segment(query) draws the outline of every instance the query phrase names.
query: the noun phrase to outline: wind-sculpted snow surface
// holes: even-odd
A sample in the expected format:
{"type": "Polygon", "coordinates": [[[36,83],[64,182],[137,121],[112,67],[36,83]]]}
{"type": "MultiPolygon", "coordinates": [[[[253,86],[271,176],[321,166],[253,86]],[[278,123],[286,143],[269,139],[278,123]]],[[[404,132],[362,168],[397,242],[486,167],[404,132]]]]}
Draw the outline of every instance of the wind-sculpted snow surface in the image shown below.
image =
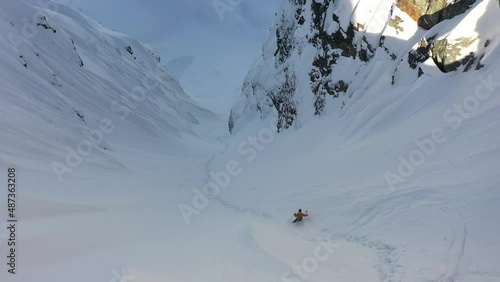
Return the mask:
{"type": "MultiPolygon", "coordinates": [[[[181,281],[179,273],[161,272],[167,263],[180,270],[179,265],[170,264],[176,260],[166,258],[167,254],[183,253],[174,246],[189,246],[187,242],[181,243],[171,226],[182,229],[184,222],[176,207],[193,188],[202,186],[206,169],[200,166],[224,148],[214,137],[223,135],[227,128],[213,126],[219,118],[194,102],[161,64],[161,58],[152,48],[130,37],[111,31],[91,19],[53,1],[35,0],[36,7],[19,0],[4,0],[0,4],[0,176],[6,182],[2,187],[0,250],[3,260],[0,270],[0,281],[13,282],[86,281],[125,281],[130,282],[181,281]],[[10,167],[15,168],[17,173],[16,209],[10,208],[19,221],[16,229],[7,235],[7,182],[5,178],[10,167]],[[16,245],[8,241],[15,236],[16,245]],[[163,245],[165,241],[173,242],[170,246],[163,245]]],[[[177,261],[186,262],[184,258],[177,256],[177,261]]],[[[14,198],[9,195],[11,208],[14,198]]]]}
{"type": "Polygon", "coordinates": [[[179,84],[161,65],[159,55],[150,47],[130,37],[110,31],[96,22],[65,7],[49,1],[38,1],[40,7],[35,8],[22,1],[8,0],[2,2],[0,14],[1,77],[0,84],[2,105],[0,110],[2,134],[0,145],[2,158],[32,168],[54,171],[61,181],[70,172],[76,171],[77,167],[117,169],[122,169],[123,165],[111,155],[120,150],[120,146],[135,148],[160,148],[172,152],[192,142],[198,142],[197,129],[201,122],[215,118],[212,114],[200,107],[187,96],[179,84]]]}
{"type": "Polygon", "coordinates": [[[365,0],[289,0],[284,1],[277,15],[268,40],[264,43],[262,53],[249,72],[242,88],[242,96],[231,112],[229,127],[231,131],[238,130],[254,117],[266,118],[270,116],[277,117],[278,131],[302,126],[316,116],[344,110],[346,106],[368,93],[380,95],[401,87],[417,87],[432,77],[446,82],[446,76],[442,73],[456,72],[465,77],[494,61],[487,58],[497,46],[496,39],[500,33],[500,28],[495,23],[500,11],[498,1],[457,1],[452,5],[446,1],[420,1],[416,4],[411,1],[383,0],[379,1],[365,0]],[[413,9],[425,9],[418,14],[427,24],[428,31],[420,26],[413,9]]]}
{"type": "Polygon", "coordinates": [[[15,0],[0,3],[0,99],[0,179],[5,179],[10,166],[16,167],[18,231],[8,234],[6,212],[7,180],[1,185],[0,254],[16,253],[15,275],[10,274],[5,263],[0,264],[0,281],[15,282],[119,282],[234,282],[238,281],[441,282],[500,282],[499,172],[500,148],[500,78],[497,24],[499,9],[498,1],[479,1],[466,13],[437,24],[429,32],[421,29],[391,1],[327,1],[287,0],[278,14],[278,23],[261,57],[249,74],[242,102],[232,111],[233,136],[227,136],[226,120],[197,107],[160,65],[160,58],[152,49],[131,38],[113,32],[65,7],[52,5],[49,10],[36,8],[15,0]],[[300,208],[310,215],[297,225],[286,221],[300,208]],[[14,252],[6,245],[12,233],[18,239],[14,252]],[[288,126],[298,126],[297,130],[283,131],[288,126]]]}
{"type": "MultiPolygon", "coordinates": [[[[331,234],[323,238],[324,233],[315,238],[309,238],[299,237],[293,226],[280,226],[276,227],[264,224],[252,224],[252,237],[264,253],[269,255],[290,268],[282,272],[278,280],[283,282],[294,281],[353,281],[353,271],[357,271],[355,281],[374,281],[379,277],[381,281],[388,280],[398,281],[402,278],[397,260],[395,248],[375,242],[370,242],[365,238],[355,238],[351,236],[333,235],[331,234]]],[[[300,226],[299,228],[308,228],[300,226]]]]}
{"type": "MultiPolygon", "coordinates": [[[[235,207],[254,203],[253,208],[273,215],[269,221],[290,216],[286,211],[309,208],[310,220],[299,226],[274,228],[267,226],[254,227],[253,235],[261,250],[274,258],[273,263],[282,269],[280,281],[304,281],[303,273],[314,281],[410,281],[496,281],[500,279],[497,257],[499,229],[492,215],[500,212],[498,205],[500,179],[495,171],[500,157],[498,138],[500,131],[500,74],[498,70],[500,30],[496,22],[500,13],[499,1],[477,1],[460,14],[444,16],[427,31],[392,1],[284,1],[262,53],[247,76],[240,101],[233,109],[229,122],[234,138],[228,152],[237,152],[239,142],[257,126],[278,117],[275,142],[268,145],[222,196],[235,207]],[[303,238],[320,242],[332,237],[349,252],[339,262],[334,254],[323,262],[313,258],[315,246],[303,238]],[[350,267],[351,271],[344,276],[343,270],[350,267]],[[342,262],[353,259],[342,268],[342,262]]],[[[468,5],[472,1],[459,1],[468,5]]]]}

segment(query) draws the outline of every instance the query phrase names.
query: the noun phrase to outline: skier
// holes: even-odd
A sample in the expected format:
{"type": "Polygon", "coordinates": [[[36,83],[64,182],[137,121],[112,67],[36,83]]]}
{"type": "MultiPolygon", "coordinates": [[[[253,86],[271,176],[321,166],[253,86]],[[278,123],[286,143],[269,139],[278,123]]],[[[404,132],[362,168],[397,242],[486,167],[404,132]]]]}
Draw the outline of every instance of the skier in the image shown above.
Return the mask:
{"type": "Polygon", "coordinates": [[[303,217],[307,217],[309,215],[305,213],[304,214],[300,208],[299,211],[296,213],[294,213],[295,219],[293,222],[293,223],[300,222],[302,221],[303,217]]]}

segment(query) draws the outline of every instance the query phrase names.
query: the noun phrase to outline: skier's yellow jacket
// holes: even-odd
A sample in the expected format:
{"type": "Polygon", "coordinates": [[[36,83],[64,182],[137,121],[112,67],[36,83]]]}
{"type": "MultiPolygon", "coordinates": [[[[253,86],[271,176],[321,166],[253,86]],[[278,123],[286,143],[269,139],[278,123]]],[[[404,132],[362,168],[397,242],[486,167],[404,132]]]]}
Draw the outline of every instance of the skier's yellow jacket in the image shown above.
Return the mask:
{"type": "Polygon", "coordinates": [[[306,217],[309,215],[302,212],[296,212],[298,213],[294,213],[294,215],[298,221],[300,221],[304,218],[302,217],[306,217]]]}

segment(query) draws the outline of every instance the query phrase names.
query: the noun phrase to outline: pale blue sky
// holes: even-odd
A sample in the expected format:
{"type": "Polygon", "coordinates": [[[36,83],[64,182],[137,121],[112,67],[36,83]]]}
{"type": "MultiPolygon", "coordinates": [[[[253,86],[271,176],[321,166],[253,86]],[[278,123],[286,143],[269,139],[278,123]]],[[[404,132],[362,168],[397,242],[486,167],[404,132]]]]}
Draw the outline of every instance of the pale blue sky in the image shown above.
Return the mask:
{"type": "Polygon", "coordinates": [[[244,29],[247,33],[245,37],[261,36],[265,34],[274,16],[279,0],[243,0],[233,8],[235,10],[224,12],[224,20],[220,19],[215,7],[215,3],[226,3],[237,2],[238,0],[144,0],[106,0],[102,1],[96,0],[70,0],[69,6],[81,9],[94,18],[115,29],[145,40],[157,40],[159,36],[168,36],[181,31],[184,26],[193,25],[212,29],[216,32],[229,32],[227,36],[235,36],[238,29],[244,29]]]}

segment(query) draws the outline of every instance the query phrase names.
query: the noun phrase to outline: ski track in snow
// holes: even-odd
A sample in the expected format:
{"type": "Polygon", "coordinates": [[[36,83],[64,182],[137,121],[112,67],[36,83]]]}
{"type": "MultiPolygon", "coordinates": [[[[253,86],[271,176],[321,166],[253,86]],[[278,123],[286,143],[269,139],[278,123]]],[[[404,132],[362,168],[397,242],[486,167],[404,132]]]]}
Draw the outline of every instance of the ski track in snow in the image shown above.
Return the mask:
{"type": "Polygon", "coordinates": [[[381,216],[388,216],[404,209],[417,207],[421,205],[426,205],[434,203],[440,203],[442,199],[441,195],[431,189],[421,189],[410,192],[404,192],[394,196],[385,198],[378,201],[369,207],[365,209],[365,211],[361,213],[360,217],[353,222],[354,227],[346,233],[350,233],[368,224],[373,220],[378,218],[381,216]]]}
{"type": "MultiPolygon", "coordinates": [[[[308,281],[357,282],[495,282],[500,281],[498,225],[498,132],[498,90],[453,132],[450,124],[443,126],[443,112],[471,97],[480,80],[490,75],[497,78],[498,35],[487,25],[496,23],[497,1],[481,1],[466,15],[443,23],[453,36],[458,35],[453,24],[460,23],[459,29],[477,24],[477,33],[491,40],[483,68],[476,72],[442,74],[432,62],[422,64],[426,75],[418,77],[399,68],[397,86],[384,85],[384,80],[402,65],[413,45],[427,33],[418,30],[395,51],[396,62],[388,62],[386,71],[378,64],[366,65],[366,72],[359,75],[363,83],[342,112],[298,121],[302,127],[282,134],[230,184],[238,189],[222,192],[212,201],[218,205],[203,219],[187,226],[176,207],[192,199],[190,187],[209,184],[216,161],[241,157],[232,151],[239,138],[262,126],[267,120],[248,119],[250,125],[229,138],[220,132],[228,123],[200,107],[162,67],[154,52],[136,40],[107,30],[95,22],[63,8],[60,15],[47,18],[58,34],[43,29],[34,22],[24,23],[18,19],[32,15],[37,11],[23,1],[9,0],[0,15],[6,24],[0,28],[3,34],[20,34],[25,23],[39,32],[32,40],[38,48],[23,45],[19,53],[13,52],[5,38],[0,37],[2,63],[0,71],[7,78],[0,81],[5,91],[0,94],[6,106],[0,108],[2,166],[12,163],[19,166],[20,186],[19,282],[128,280],[133,276],[132,282],[243,281],[272,281],[313,255],[316,247],[332,240],[339,246],[308,281]],[[84,137],[81,129],[97,129],[101,118],[110,116],[108,106],[114,101],[121,101],[131,112],[126,119],[113,119],[117,127],[62,183],[58,183],[50,166],[53,161],[65,161],[65,146],[75,147],[84,137]],[[415,140],[428,135],[439,125],[449,139],[441,145],[394,191],[389,193],[382,171],[398,169],[398,155],[416,151],[415,140]],[[143,103],[135,104],[123,94],[144,82],[143,78],[155,80],[160,84],[143,103]],[[299,225],[284,222],[298,206],[314,208],[313,215],[299,225]],[[139,266],[143,271],[129,270],[130,276],[112,277],[119,265],[139,266]],[[125,51],[132,47],[134,55],[125,51]]],[[[357,9],[372,7],[375,13],[365,18],[373,23],[380,6],[368,1],[356,1],[357,9]]],[[[298,95],[302,103],[310,103],[307,83],[298,95]]],[[[275,80],[265,67],[257,71],[267,83],[275,80]]],[[[6,251],[6,229],[1,234],[0,252],[6,251]]],[[[342,64],[337,70],[348,73],[351,69],[342,64]]]]}
{"type": "MultiPolygon", "coordinates": [[[[414,191],[408,192],[381,200],[365,210],[358,219],[353,222],[354,227],[342,235],[345,236],[367,225],[372,221],[383,216],[389,216],[395,213],[402,208],[414,208],[418,206],[432,204],[439,204],[450,208],[450,204],[446,201],[446,197],[442,194],[431,189],[421,189],[414,191]]],[[[448,248],[446,270],[435,280],[441,282],[452,282],[457,281],[460,277],[460,268],[466,247],[467,235],[467,225],[462,214],[454,208],[451,208],[460,220],[462,227],[454,226],[458,229],[451,235],[453,239],[451,241],[448,248]]],[[[388,266],[394,270],[394,264],[389,264],[388,266]]],[[[389,253],[387,259],[393,261],[389,253]]],[[[382,245],[384,250],[386,245],[382,245]]]]}
{"type": "MultiPolygon", "coordinates": [[[[252,208],[243,208],[233,204],[225,200],[219,195],[214,198],[214,199],[219,205],[226,209],[230,210],[234,213],[239,214],[246,214],[257,217],[262,218],[268,220],[273,218],[269,213],[252,208]]],[[[222,156],[227,153],[229,149],[229,145],[223,141],[221,137],[216,138],[222,144],[226,146],[222,151],[210,158],[207,162],[202,165],[206,167],[206,177],[203,185],[208,185],[211,180],[212,180],[211,175],[212,170],[211,169],[212,164],[216,159],[218,157],[222,156]]]]}
{"type": "MultiPolygon", "coordinates": [[[[320,273],[322,268],[329,268],[333,271],[329,273],[310,274],[318,278],[310,278],[310,281],[323,281],[328,280],[341,282],[350,279],[348,274],[350,270],[346,273],[346,265],[348,268],[356,266],[359,267],[358,271],[372,273],[365,278],[371,281],[379,281],[390,282],[403,281],[404,275],[404,268],[399,264],[400,254],[396,247],[377,241],[373,241],[366,237],[357,237],[353,235],[341,234],[330,234],[328,240],[338,246],[329,259],[320,263],[320,273]],[[366,261],[367,257],[371,258],[366,261]],[[371,276],[376,273],[376,276],[371,276]]],[[[310,238],[298,235],[289,234],[290,230],[279,231],[270,226],[265,228],[261,227],[253,232],[254,239],[261,247],[265,253],[287,264],[290,269],[297,265],[301,265],[302,260],[310,257],[315,246],[321,246],[322,243],[328,242],[321,238],[310,238]],[[286,244],[293,247],[284,248],[288,250],[274,249],[275,244],[286,244]],[[280,240],[285,243],[278,243],[275,236],[284,237],[280,240]],[[303,249],[307,250],[300,255],[293,254],[303,249]]]]}
{"type": "MultiPolygon", "coordinates": [[[[377,257],[377,261],[372,266],[378,273],[378,281],[387,282],[393,282],[400,281],[404,275],[404,270],[398,261],[399,257],[398,249],[394,246],[389,245],[381,242],[372,241],[366,237],[358,237],[348,234],[353,231],[341,234],[329,232],[325,227],[312,224],[318,233],[328,233],[334,241],[345,242],[350,248],[364,250],[372,254],[377,257]]],[[[273,216],[266,212],[250,207],[241,207],[223,199],[221,195],[217,195],[213,200],[225,209],[239,216],[244,215],[251,216],[268,222],[272,222],[273,216]]],[[[217,137],[218,142],[224,145],[224,149],[210,157],[206,162],[200,165],[206,168],[205,170],[206,176],[203,185],[207,185],[212,179],[210,174],[212,170],[211,168],[216,159],[225,155],[228,151],[230,147],[221,137],[217,137]]],[[[300,236],[297,237],[296,244],[303,244],[308,241],[317,244],[323,241],[317,239],[300,236]]],[[[361,221],[364,217],[369,218],[370,211],[367,211],[365,216],[360,217],[356,222],[361,221]]],[[[369,223],[370,218],[358,226],[358,228],[369,223]]],[[[395,199],[405,197],[405,195],[395,196],[395,199]]],[[[313,281],[323,281],[321,280],[310,280],[313,281]]],[[[223,189],[220,194],[224,194],[223,189]]],[[[374,214],[372,219],[377,216],[374,214]]],[[[377,209],[374,206],[372,210],[377,209]]],[[[378,204],[383,206],[383,203],[378,204]]]]}
{"type": "MultiPolygon", "coordinates": [[[[377,256],[377,263],[372,266],[379,272],[379,281],[384,282],[390,282],[403,281],[404,273],[404,269],[399,262],[400,256],[398,252],[398,248],[381,242],[371,241],[366,237],[358,237],[348,234],[360,227],[367,224],[379,214],[368,211],[355,222],[356,223],[364,218],[369,218],[352,230],[346,233],[338,234],[328,232],[328,229],[323,226],[316,226],[315,228],[322,233],[326,233],[330,234],[332,240],[349,243],[354,249],[358,248],[367,250],[377,256]]],[[[269,213],[252,208],[243,208],[224,200],[220,195],[213,199],[222,207],[238,215],[249,215],[259,218],[268,222],[272,220],[273,216],[269,213]]],[[[205,163],[207,175],[203,184],[207,185],[211,180],[210,172],[212,163],[219,157],[223,156],[229,149],[229,145],[219,138],[217,140],[225,145],[225,149],[212,157],[205,163]]],[[[319,239],[310,238],[301,236],[300,238],[305,242],[312,242],[318,244],[323,241],[319,239]]],[[[409,199],[413,195],[401,195],[393,197],[396,199],[408,197],[409,199]]],[[[425,194],[423,191],[418,191],[414,192],[425,194]]],[[[369,210],[376,210],[375,206],[369,210]]],[[[382,202],[377,205],[383,205],[382,202]]],[[[389,200],[389,205],[392,200],[389,200]]]]}
{"type": "MultiPolygon", "coordinates": [[[[435,205],[444,207],[454,211],[461,222],[462,228],[455,226],[457,230],[451,235],[453,239],[448,246],[446,267],[439,276],[432,281],[449,282],[457,281],[461,278],[460,269],[466,247],[467,235],[467,225],[463,216],[455,209],[451,205],[443,194],[431,188],[420,187],[413,190],[409,189],[397,192],[389,197],[384,197],[365,208],[358,218],[353,221],[351,227],[344,233],[331,232],[327,227],[314,223],[305,222],[319,232],[325,234],[331,234],[334,240],[348,243],[356,248],[368,250],[377,256],[377,263],[372,266],[379,272],[379,281],[390,282],[405,281],[406,270],[401,261],[401,253],[406,251],[404,246],[397,246],[378,241],[371,240],[370,237],[354,235],[356,231],[371,224],[374,220],[393,215],[404,210],[413,209],[430,205],[435,205]]],[[[274,219],[272,215],[254,208],[244,208],[226,201],[220,195],[214,199],[222,207],[238,215],[249,215],[270,222],[274,219]]],[[[210,173],[210,168],[217,158],[225,155],[229,149],[229,145],[225,143],[219,137],[219,142],[225,144],[225,149],[212,157],[205,163],[207,175],[204,182],[205,186],[211,180],[210,173]]],[[[309,242],[320,243],[322,239],[300,236],[301,240],[309,242]]]]}
{"type": "Polygon", "coordinates": [[[453,234],[453,238],[449,246],[448,250],[447,259],[448,261],[446,269],[440,276],[437,281],[444,282],[453,282],[458,280],[460,276],[460,268],[464,255],[466,249],[467,237],[468,228],[467,230],[467,224],[463,215],[455,209],[454,210],[459,217],[463,228],[453,234]]]}
{"type": "Polygon", "coordinates": [[[246,214],[258,217],[264,219],[268,220],[272,219],[272,215],[268,213],[252,208],[245,208],[239,207],[224,200],[220,197],[218,197],[214,199],[223,207],[230,210],[235,213],[240,214],[246,214]]]}

